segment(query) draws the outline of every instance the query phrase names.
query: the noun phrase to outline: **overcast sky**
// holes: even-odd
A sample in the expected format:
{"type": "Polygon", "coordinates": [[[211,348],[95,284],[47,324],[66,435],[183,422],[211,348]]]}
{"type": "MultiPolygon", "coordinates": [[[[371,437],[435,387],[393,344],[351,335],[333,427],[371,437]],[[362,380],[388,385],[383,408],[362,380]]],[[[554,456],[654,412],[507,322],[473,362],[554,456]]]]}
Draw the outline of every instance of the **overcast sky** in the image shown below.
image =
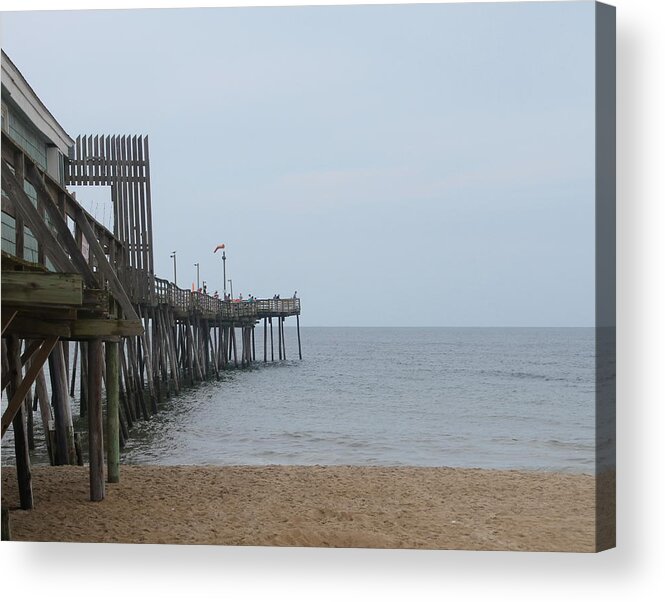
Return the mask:
{"type": "MultiPolygon", "coordinates": [[[[434,326],[593,326],[594,312],[594,2],[208,9],[18,13],[2,14],[2,46],[68,133],[148,134],[150,139],[156,275],[172,279],[171,251],[177,250],[179,286],[190,287],[199,261],[210,291],[222,288],[221,258],[211,252],[219,242],[227,245],[227,271],[235,293],[290,296],[296,288],[303,300],[303,325],[434,326]]],[[[107,190],[78,194],[100,220],[109,218],[107,190]]]]}

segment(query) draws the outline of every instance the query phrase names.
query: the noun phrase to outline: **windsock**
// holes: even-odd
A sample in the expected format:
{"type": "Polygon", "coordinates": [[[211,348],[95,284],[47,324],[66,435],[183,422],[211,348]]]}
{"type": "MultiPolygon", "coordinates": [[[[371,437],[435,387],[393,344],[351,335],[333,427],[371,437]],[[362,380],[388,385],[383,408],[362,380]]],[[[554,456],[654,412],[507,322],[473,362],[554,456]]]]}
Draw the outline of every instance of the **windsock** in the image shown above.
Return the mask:
{"type": "Polygon", "coordinates": [[[225,247],[226,246],[222,243],[223,244],[218,244],[214,250],[214,254],[215,253],[220,249],[224,249],[225,247]]]}

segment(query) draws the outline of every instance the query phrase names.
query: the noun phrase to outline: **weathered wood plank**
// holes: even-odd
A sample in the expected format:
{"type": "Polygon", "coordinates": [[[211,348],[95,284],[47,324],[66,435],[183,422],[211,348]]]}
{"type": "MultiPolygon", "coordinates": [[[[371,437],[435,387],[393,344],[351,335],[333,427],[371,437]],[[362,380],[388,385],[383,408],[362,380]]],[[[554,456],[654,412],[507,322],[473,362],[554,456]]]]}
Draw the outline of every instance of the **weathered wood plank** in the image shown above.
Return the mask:
{"type": "Polygon", "coordinates": [[[61,273],[19,272],[2,272],[2,301],[6,304],[53,305],[82,305],[83,299],[83,287],[82,278],[79,274],[61,273]]]}
{"type": "Polygon", "coordinates": [[[70,330],[70,322],[66,321],[55,321],[41,320],[37,318],[19,316],[12,322],[7,330],[7,334],[13,334],[22,338],[43,338],[46,336],[54,336],[62,338],[69,338],[71,333],[70,330]]]}
{"type": "Polygon", "coordinates": [[[98,312],[109,316],[109,295],[108,291],[101,289],[92,289],[86,288],[83,292],[83,310],[91,312],[98,312]]]}
{"type": "Polygon", "coordinates": [[[81,319],[71,323],[70,330],[72,339],[83,338],[97,338],[118,337],[137,336],[143,334],[143,326],[140,320],[123,320],[101,319],[81,319]]]}
{"type": "Polygon", "coordinates": [[[5,305],[3,302],[2,311],[4,312],[9,310],[18,312],[17,319],[26,318],[35,318],[41,320],[67,321],[76,319],[79,308],[75,307],[58,305],[30,306],[23,306],[5,305]]]}

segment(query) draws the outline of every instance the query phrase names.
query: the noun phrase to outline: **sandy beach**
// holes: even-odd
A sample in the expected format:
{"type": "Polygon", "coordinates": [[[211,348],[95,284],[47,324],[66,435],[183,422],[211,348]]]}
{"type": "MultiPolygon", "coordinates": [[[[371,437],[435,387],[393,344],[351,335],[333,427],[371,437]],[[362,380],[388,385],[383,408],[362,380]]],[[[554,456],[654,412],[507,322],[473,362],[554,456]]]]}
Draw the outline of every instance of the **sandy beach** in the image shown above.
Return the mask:
{"type": "MultiPolygon", "coordinates": [[[[14,469],[2,467],[2,504],[10,509],[12,539],[23,541],[113,542],[239,545],[559,551],[593,552],[597,549],[594,516],[597,479],[587,475],[471,469],[331,466],[197,467],[122,466],[120,484],[107,484],[107,499],[94,503],[88,500],[88,473],[86,467],[38,467],[33,470],[34,511],[18,510],[18,496],[14,469]]],[[[599,530],[600,547],[612,537],[612,528],[606,525],[599,530]]],[[[599,487],[614,487],[613,475],[598,480],[599,487]]],[[[608,508],[605,513],[613,523],[614,508],[608,508]]]]}

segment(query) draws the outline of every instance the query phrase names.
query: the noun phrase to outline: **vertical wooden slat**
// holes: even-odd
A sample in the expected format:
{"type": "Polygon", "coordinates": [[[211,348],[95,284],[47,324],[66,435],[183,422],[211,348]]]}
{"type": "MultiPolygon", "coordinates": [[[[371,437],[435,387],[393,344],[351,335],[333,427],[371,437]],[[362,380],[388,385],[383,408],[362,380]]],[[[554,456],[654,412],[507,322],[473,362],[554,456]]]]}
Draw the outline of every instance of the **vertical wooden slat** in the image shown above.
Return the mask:
{"type": "Polygon", "coordinates": [[[73,163],[75,169],[74,178],[72,184],[77,185],[81,185],[81,135],[78,135],[76,139],[75,148],[75,159],[73,163]]]}
{"type": "Polygon", "coordinates": [[[150,171],[149,158],[149,151],[148,136],[146,135],[143,142],[144,146],[143,160],[144,162],[144,170],[143,170],[145,182],[146,213],[147,225],[147,239],[146,243],[148,248],[148,271],[152,274],[154,274],[153,240],[152,225],[151,196],[150,171]]]}
{"type": "Polygon", "coordinates": [[[142,256],[142,268],[144,272],[144,281],[149,269],[149,260],[148,256],[149,252],[147,241],[148,236],[147,231],[147,222],[146,205],[145,190],[143,178],[143,144],[142,137],[138,138],[134,137],[134,150],[135,178],[140,216],[140,236],[142,256]]]}
{"type": "MultiPolygon", "coordinates": [[[[137,250],[137,267],[140,272],[145,271],[146,259],[144,255],[143,240],[143,222],[142,209],[140,201],[140,189],[138,179],[138,166],[136,163],[137,145],[137,136],[131,137],[131,145],[130,150],[131,154],[132,174],[132,192],[134,204],[137,250]]],[[[140,292],[143,294],[143,290],[140,292]]]]}
{"type": "Polygon", "coordinates": [[[93,161],[92,165],[93,171],[93,184],[97,185],[101,183],[100,174],[100,163],[99,140],[99,136],[95,134],[93,141],[93,161]]]}
{"type": "Polygon", "coordinates": [[[130,247],[130,264],[133,274],[138,265],[137,256],[136,223],[135,217],[131,167],[129,161],[129,150],[131,143],[131,136],[123,137],[123,159],[125,171],[125,182],[126,204],[128,208],[128,235],[130,247]]]}
{"type": "MultiPolygon", "coordinates": [[[[88,159],[87,184],[90,185],[95,185],[95,180],[94,176],[95,172],[95,162],[94,157],[95,153],[94,148],[94,136],[88,134],[87,141],[87,155],[88,159]]],[[[91,213],[93,212],[93,208],[91,206],[91,213]]]]}
{"type": "Polygon", "coordinates": [[[88,157],[87,148],[87,135],[83,135],[81,139],[81,152],[80,159],[82,172],[80,182],[81,185],[88,185],[88,174],[87,155],[88,157]]]}
{"type": "Polygon", "coordinates": [[[123,141],[121,135],[116,138],[115,158],[117,173],[117,184],[116,201],[118,205],[119,227],[119,236],[124,248],[123,266],[127,267],[129,264],[129,253],[127,225],[127,216],[125,200],[124,179],[123,152],[123,141]]]}
{"type": "Polygon", "coordinates": [[[110,156],[111,182],[111,198],[113,205],[113,213],[114,217],[113,232],[115,237],[121,240],[119,218],[120,212],[118,196],[119,178],[119,171],[117,163],[117,153],[116,136],[112,136],[110,143],[110,156]]]}

